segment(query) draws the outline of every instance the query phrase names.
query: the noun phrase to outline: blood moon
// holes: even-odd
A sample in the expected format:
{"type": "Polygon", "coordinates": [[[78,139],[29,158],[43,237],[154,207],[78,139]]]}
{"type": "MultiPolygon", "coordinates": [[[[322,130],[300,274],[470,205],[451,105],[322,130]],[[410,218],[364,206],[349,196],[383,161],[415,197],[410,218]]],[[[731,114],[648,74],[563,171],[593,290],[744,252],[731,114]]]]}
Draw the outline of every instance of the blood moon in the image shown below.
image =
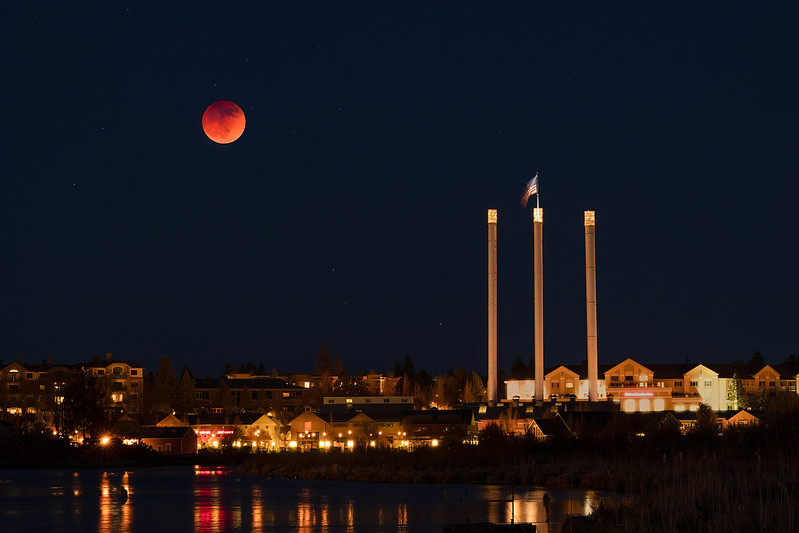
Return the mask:
{"type": "Polygon", "coordinates": [[[245,128],[245,117],[243,111],[238,105],[231,101],[221,100],[210,105],[205,111],[203,115],[202,122],[203,129],[206,135],[213,141],[220,144],[228,144],[237,140],[242,134],[245,128]]]}

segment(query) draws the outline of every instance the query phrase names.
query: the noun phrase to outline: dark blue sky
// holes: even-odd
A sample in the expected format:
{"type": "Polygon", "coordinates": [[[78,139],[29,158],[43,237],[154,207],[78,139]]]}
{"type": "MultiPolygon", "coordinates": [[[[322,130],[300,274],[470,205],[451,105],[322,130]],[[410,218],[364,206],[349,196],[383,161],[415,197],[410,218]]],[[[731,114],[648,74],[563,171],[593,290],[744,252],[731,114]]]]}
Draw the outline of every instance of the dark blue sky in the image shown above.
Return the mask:
{"type": "Polygon", "coordinates": [[[285,372],[312,370],[319,347],[325,342],[349,370],[389,370],[405,353],[433,374],[456,366],[486,372],[486,208],[499,208],[499,367],[532,353],[532,224],[517,200],[527,180],[538,170],[545,217],[545,364],[577,363],[586,356],[582,210],[597,209],[599,361],[633,358],[646,362],[721,361],[749,358],[758,349],[773,363],[799,350],[796,209],[799,186],[799,72],[795,65],[799,42],[792,13],[778,7],[735,2],[652,5],[635,2],[415,2],[199,4],[189,9],[111,5],[80,10],[58,3],[18,3],[0,8],[2,143],[0,199],[0,359],[75,362],[108,352],[154,367],[163,354],[203,375],[219,375],[225,363],[255,362],[285,372]],[[248,118],[245,134],[232,145],[218,145],[205,138],[200,123],[204,108],[220,98],[238,102],[248,118]]]}

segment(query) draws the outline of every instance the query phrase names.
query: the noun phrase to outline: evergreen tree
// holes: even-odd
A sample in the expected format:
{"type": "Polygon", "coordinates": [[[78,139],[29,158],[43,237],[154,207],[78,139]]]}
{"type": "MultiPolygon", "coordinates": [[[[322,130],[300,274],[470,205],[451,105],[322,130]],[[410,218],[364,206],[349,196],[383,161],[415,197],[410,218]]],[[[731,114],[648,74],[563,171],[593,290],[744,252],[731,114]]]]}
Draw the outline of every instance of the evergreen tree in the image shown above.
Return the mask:
{"type": "Polygon", "coordinates": [[[733,402],[737,409],[745,409],[748,405],[748,396],[744,388],[741,379],[736,371],[733,375],[732,381],[728,386],[727,396],[729,401],[733,402]]]}
{"type": "Polygon", "coordinates": [[[175,409],[178,414],[187,414],[195,411],[196,405],[196,390],[192,376],[188,368],[184,367],[181,377],[177,387],[177,391],[175,401],[175,409]]]}
{"type": "Polygon", "coordinates": [[[153,378],[152,385],[150,392],[150,406],[155,412],[162,413],[168,413],[172,411],[177,392],[177,379],[170,358],[165,354],[159,363],[159,367],[153,378]]]}
{"type": "Polygon", "coordinates": [[[319,386],[321,395],[325,395],[331,392],[333,371],[331,357],[331,355],[325,343],[321,347],[319,352],[316,356],[317,365],[316,363],[315,371],[320,375],[320,382],[319,386]]]}
{"type": "Polygon", "coordinates": [[[475,403],[483,401],[485,397],[485,390],[483,382],[479,375],[476,372],[472,371],[468,378],[464,391],[463,400],[464,403],[475,403]]]}

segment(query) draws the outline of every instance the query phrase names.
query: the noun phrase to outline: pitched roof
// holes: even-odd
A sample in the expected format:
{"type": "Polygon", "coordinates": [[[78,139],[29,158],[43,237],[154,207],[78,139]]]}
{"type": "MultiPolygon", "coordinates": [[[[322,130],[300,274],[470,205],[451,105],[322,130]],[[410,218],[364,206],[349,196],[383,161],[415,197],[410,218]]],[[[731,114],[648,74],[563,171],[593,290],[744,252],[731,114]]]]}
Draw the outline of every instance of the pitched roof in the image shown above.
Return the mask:
{"type": "Polygon", "coordinates": [[[181,439],[187,435],[190,431],[193,435],[194,433],[191,427],[167,427],[150,426],[142,428],[142,438],[158,438],[177,439],[181,439]]]}

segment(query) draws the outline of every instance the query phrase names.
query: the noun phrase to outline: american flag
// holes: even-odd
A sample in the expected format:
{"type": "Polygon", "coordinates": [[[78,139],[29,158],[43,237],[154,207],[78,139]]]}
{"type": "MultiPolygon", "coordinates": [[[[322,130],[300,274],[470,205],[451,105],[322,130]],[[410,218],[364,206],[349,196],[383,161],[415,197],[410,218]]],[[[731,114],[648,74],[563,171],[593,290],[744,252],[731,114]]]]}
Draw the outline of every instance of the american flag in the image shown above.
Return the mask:
{"type": "Polygon", "coordinates": [[[521,203],[523,207],[526,207],[529,198],[533,195],[538,193],[538,172],[527,184],[524,192],[521,198],[521,203]]]}

